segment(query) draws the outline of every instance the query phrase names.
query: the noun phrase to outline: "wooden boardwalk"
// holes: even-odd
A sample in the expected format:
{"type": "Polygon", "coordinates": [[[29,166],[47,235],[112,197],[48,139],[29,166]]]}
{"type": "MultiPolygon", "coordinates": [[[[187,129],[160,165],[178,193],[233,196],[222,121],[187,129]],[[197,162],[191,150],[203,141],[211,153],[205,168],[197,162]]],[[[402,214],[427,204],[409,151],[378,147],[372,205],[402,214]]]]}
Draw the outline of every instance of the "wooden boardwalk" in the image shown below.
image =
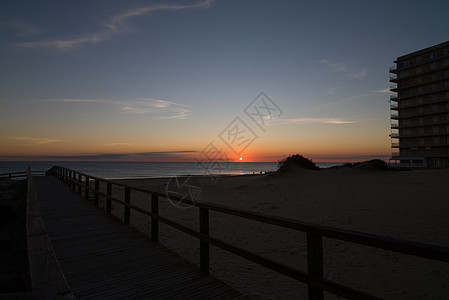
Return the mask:
{"type": "Polygon", "coordinates": [[[60,266],[75,297],[79,299],[85,298],[106,299],[160,299],[164,298],[179,299],[228,299],[243,298],[242,295],[212,276],[200,271],[194,265],[158,243],[151,240],[133,228],[109,216],[96,206],[86,201],[56,178],[52,176],[45,177],[34,177],[39,204],[46,228],[60,266]]]}

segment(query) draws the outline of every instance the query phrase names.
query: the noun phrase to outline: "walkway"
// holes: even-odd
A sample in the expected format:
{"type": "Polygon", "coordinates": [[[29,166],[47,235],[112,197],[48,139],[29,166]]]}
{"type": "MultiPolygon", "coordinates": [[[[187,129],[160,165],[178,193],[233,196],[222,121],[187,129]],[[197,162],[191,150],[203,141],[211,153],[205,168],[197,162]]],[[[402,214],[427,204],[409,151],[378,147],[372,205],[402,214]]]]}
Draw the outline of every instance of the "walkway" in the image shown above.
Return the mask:
{"type": "Polygon", "coordinates": [[[175,299],[233,299],[242,297],[242,295],[212,276],[201,272],[194,265],[158,243],[151,240],[136,230],[107,215],[102,210],[83,199],[53,176],[47,177],[34,177],[40,207],[47,231],[61,268],[76,298],[135,299],[149,298],[154,299],[168,298],[175,299]]]}

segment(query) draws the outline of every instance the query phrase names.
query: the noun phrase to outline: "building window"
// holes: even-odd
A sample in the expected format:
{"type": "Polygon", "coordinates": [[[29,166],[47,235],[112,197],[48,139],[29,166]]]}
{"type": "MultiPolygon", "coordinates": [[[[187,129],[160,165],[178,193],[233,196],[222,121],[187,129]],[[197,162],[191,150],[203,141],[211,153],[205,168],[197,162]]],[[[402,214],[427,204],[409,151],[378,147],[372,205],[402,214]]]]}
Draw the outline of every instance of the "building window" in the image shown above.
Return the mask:
{"type": "Polygon", "coordinates": [[[434,137],[434,145],[438,145],[439,143],[439,137],[434,137]]]}
{"type": "Polygon", "coordinates": [[[434,59],[436,56],[434,52],[433,52],[429,54],[429,59],[434,59]]]}
{"type": "Polygon", "coordinates": [[[424,138],[420,138],[419,140],[419,144],[422,145],[426,144],[424,142],[424,138]]]}
{"type": "Polygon", "coordinates": [[[403,89],[399,94],[401,95],[399,96],[406,97],[410,95],[410,90],[408,89],[403,89]]]}
{"type": "Polygon", "coordinates": [[[421,114],[423,113],[423,107],[419,107],[418,109],[418,113],[421,114]]]}
{"type": "Polygon", "coordinates": [[[416,73],[421,73],[422,71],[422,67],[418,67],[415,69],[416,73]]]}
{"type": "Polygon", "coordinates": [[[419,129],[419,135],[424,135],[424,128],[422,127],[420,128],[419,129]]]}
{"type": "Polygon", "coordinates": [[[445,48],[447,49],[444,49],[444,55],[449,55],[449,48],[445,48]]]}
{"type": "Polygon", "coordinates": [[[433,130],[433,134],[439,134],[439,127],[438,126],[434,126],[432,132],[433,130]]]}
{"type": "Polygon", "coordinates": [[[421,125],[425,122],[423,122],[423,118],[419,118],[418,123],[419,121],[419,125],[421,125]]]}
{"type": "Polygon", "coordinates": [[[431,80],[433,81],[437,79],[437,74],[433,73],[431,75],[431,80]]]}
{"type": "Polygon", "coordinates": [[[407,135],[405,136],[411,135],[411,129],[404,129],[403,131],[403,135],[407,135]]]}
{"type": "Polygon", "coordinates": [[[421,63],[422,59],[422,57],[420,56],[418,57],[416,57],[416,63],[421,63]]]}
{"type": "Polygon", "coordinates": [[[439,117],[437,116],[433,116],[432,119],[433,123],[438,123],[439,121],[439,117]]]}
{"type": "Polygon", "coordinates": [[[432,63],[431,65],[431,69],[436,69],[436,65],[437,67],[436,63],[432,63]]]}
{"type": "Polygon", "coordinates": [[[433,112],[437,112],[438,110],[438,105],[432,105],[432,110],[433,112]]]}
{"type": "Polygon", "coordinates": [[[449,64],[449,59],[445,59],[443,62],[444,66],[448,66],[449,64]]]}

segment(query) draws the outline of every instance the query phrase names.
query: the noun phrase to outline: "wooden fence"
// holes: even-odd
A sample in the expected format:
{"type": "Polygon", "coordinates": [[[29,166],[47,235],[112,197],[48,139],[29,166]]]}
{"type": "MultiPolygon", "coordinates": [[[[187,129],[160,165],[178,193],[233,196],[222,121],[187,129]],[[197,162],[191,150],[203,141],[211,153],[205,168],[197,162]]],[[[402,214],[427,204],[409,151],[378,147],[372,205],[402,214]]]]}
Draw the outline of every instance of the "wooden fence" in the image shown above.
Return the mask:
{"type": "MultiPolygon", "coordinates": [[[[14,178],[27,177],[28,173],[28,171],[24,171],[22,172],[16,172],[6,173],[0,174],[0,179],[7,179],[11,180],[14,178]]],[[[30,171],[30,174],[33,176],[45,175],[45,171],[30,171]]]]}
{"type": "Polygon", "coordinates": [[[344,285],[323,278],[323,237],[359,244],[445,262],[449,262],[449,248],[427,244],[407,241],[383,236],[317,225],[292,219],[277,217],[210,203],[200,203],[170,195],[170,199],[199,208],[199,232],[159,215],[158,210],[159,197],[168,198],[165,194],[123,184],[92,176],[59,166],[54,166],[45,174],[55,176],[67,184],[81,195],[88,199],[92,191],[94,196],[94,203],[98,205],[100,195],[106,198],[106,212],[111,214],[111,201],[122,205],[124,210],[124,224],[130,224],[130,209],[151,217],[151,236],[152,240],[158,241],[158,222],[162,222],[186,233],[200,240],[200,270],[209,272],[209,244],[213,245],[275,271],[302,282],[308,285],[309,299],[323,299],[323,290],[339,296],[350,299],[380,299],[377,297],[344,285]],[[234,216],[304,232],[307,236],[307,272],[298,270],[286,265],[235,246],[220,240],[209,235],[209,211],[214,211],[234,216]],[[131,190],[137,191],[151,195],[151,212],[136,206],[131,203],[131,190]],[[125,192],[123,201],[112,196],[112,185],[124,187],[125,192]],[[100,182],[106,183],[106,193],[99,191],[100,182]],[[92,179],[94,186],[89,185],[92,179]]]}

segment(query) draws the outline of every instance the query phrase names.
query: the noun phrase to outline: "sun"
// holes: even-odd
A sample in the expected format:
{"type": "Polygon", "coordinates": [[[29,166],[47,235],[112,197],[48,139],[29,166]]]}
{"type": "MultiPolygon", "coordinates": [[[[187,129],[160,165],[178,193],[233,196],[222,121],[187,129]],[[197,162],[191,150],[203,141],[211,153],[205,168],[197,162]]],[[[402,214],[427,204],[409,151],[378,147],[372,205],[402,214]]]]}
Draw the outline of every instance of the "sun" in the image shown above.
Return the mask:
{"type": "Polygon", "coordinates": [[[241,157],[238,159],[241,161],[244,159],[241,157]]]}

